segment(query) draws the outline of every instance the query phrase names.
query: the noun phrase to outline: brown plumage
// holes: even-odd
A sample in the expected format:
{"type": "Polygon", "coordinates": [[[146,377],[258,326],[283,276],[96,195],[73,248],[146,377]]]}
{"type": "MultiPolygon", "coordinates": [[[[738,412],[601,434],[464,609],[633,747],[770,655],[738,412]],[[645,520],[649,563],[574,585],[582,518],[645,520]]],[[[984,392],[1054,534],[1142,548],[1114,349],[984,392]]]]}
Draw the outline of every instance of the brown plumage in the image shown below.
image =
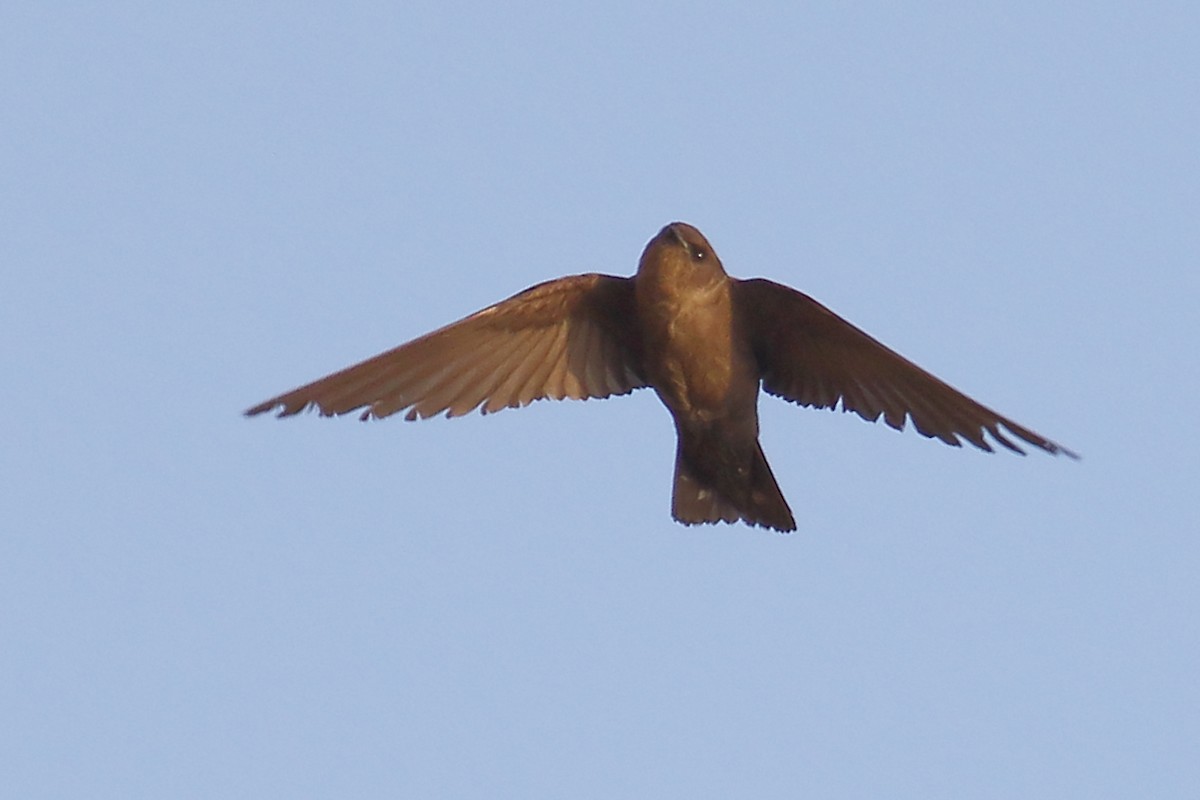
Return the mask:
{"type": "Polygon", "coordinates": [[[257,405],[247,416],[278,409],[284,417],[315,406],[325,416],[363,409],[361,418],[382,418],[404,410],[409,420],[437,415],[458,416],[478,408],[487,413],[545,398],[601,398],[652,387],[674,417],[678,440],[672,514],[685,524],[738,520],[783,531],[795,530],[795,521],[758,443],[758,388],[804,406],[844,409],[902,430],[908,418],[920,433],[958,447],[962,439],[991,452],[987,436],[1012,451],[1024,453],[1010,436],[1048,452],[1077,458],[1076,454],[980,404],[905,359],[804,294],[765,279],[730,279],[705,237],[690,224],[669,224],[647,245],[634,278],[586,274],[546,282],[406,344],[257,405]]]}

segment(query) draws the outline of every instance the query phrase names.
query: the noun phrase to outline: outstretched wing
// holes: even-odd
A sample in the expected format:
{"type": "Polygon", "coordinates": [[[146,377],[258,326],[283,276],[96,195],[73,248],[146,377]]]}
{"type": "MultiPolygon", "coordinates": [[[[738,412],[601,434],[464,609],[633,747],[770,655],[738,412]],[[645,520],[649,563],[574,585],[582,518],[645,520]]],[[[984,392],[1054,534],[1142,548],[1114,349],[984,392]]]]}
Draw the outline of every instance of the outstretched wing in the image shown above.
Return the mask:
{"type": "Polygon", "coordinates": [[[902,430],[907,416],[919,433],[959,447],[961,436],[982,450],[993,451],[985,432],[1006,448],[1022,454],[1023,450],[1002,432],[1001,427],[1020,440],[1052,453],[1078,458],[1075,453],[975,401],[904,358],[804,294],[766,279],[736,281],[734,288],[735,310],[751,335],[765,391],[801,405],[825,408],[840,406],[872,422],[882,417],[889,426],[902,430]]]}
{"type": "Polygon", "coordinates": [[[257,405],[245,413],[254,415],[280,408],[280,416],[289,416],[315,405],[322,415],[338,415],[365,407],[362,418],[383,418],[408,408],[407,419],[424,418],[444,412],[450,417],[465,414],[482,405],[484,413],[526,405],[535,399],[598,398],[627,393],[646,384],[642,376],[640,344],[633,321],[635,305],[632,279],[587,273],[543,283],[406,344],[257,405]]]}

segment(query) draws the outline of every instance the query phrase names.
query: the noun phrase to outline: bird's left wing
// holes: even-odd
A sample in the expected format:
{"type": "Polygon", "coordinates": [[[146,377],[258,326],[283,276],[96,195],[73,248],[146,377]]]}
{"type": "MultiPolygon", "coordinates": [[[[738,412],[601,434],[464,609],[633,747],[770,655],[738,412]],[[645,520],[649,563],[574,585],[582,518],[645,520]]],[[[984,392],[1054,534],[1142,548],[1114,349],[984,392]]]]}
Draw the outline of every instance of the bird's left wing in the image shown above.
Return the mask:
{"type": "Polygon", "coordinates": [[[315,405],[322,415],[339,415],[364,407],[362,418],[382,418],[408,408],[407,419],[423,418],[446,412],[447,416],[460,416],[482,405],[484,413],[525,405],[538,398],[577,399],[624,394],[646,385],[641,364],[641,345],[636,333],[633,284],[631,279],[597,274],[582,274],[542,283],[447,326],[363,362],[266,401],[246,411],[250,416],[280,408],[279,416],[289,416],[315,405]]]}
{"type": "Polygon", "coordinates": [[[838,404],[871,422],[882,416],[889,426],[902,430],[907,416],[920,433],[958,447],[960,435],[982,450],[992,451],[984,432],[1009,449],[1021,453],[1025,452],[1003,433],[1002,428],[1025,442],[1052,453],[1078,457],[1068,449],[978,403],[890,349],[805,294],[765,279],[737,280],[734,285],[735,314],[750,333],[765,391],[804,406],[835,408],[838,404]]]}

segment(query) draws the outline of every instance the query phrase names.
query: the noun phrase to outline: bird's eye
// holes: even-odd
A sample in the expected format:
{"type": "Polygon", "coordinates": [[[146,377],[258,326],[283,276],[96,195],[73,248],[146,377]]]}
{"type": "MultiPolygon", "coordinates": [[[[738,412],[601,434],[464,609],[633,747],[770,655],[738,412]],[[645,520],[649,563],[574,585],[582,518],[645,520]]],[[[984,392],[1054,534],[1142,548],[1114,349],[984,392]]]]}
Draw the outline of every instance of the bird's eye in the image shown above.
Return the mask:
{"type": "Polygon", "coordinates": [[[693,259],[696,261],[703,261],[707,259],[708,253],[704,248],[700,247],[694,247],[693,252],[693,259]]]}

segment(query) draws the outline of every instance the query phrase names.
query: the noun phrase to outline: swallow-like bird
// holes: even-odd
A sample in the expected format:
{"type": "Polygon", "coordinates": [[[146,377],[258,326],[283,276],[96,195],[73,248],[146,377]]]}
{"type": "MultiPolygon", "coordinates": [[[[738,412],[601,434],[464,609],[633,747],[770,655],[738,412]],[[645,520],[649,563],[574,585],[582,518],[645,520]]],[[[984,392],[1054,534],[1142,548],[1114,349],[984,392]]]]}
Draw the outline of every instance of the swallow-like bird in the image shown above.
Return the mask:
{"type": "Polygon", "coordinates": [[[459,416],[481,407],[484,414],[546,398],[603,398],[652,387],[673,417],[678,438],[671,514],[684,524],[742,521],[782,531],[796,530],[795,520],[758,443],[758,389],[804,406],[852,411],[871,422],[880,419],[899,431],[908,419],[920,434],[960,447],[962,438],[986,452],[994,449],[985,435],[1011,451],[1025,453],[1007,434],[1052,454],[1076,455],[1066,448],[976,402],[904,358],[803,293],[765,279],[731,279],[706,238],[692,225],[676,222],[666,226],[647,244],[633,278],[586,273],[545,282],[413,341],[252,407],[247,416],[278,409],[282,418],[314,406],[326,417],[363,409],[361,419],[383,418],[405,410],[408,421],[435,415],[459,416]]]}

